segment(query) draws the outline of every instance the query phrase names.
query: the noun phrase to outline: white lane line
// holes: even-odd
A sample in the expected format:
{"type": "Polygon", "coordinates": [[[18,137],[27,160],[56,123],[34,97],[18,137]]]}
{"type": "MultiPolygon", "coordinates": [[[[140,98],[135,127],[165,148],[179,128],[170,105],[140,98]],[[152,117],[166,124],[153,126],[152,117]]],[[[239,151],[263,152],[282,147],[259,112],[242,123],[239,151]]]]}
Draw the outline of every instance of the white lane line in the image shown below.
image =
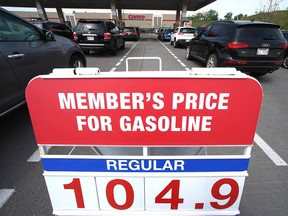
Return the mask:
{"type": "Polygon", "coordinates": [[[185,70],[190,71],[190,69],[188,69],[188,67],[174,54],[164,43],[160,42],[172,56],[179,62],[181,66],[185,68],[185,70]]]}
{"type": "Polygon", "coordinates": [[[272,148],[257,134],[255,134],[254,139],[254,141],[265,153],[277,166],[287,166],[287,164],[272,148]]]}
{"type": "Polygon", "coordinates": [[[115,72],[115,71],[125,59],[130,53],[134,48],[140,41],[140,40],[135,44],[134,44],[126,54],[119,60],[116,64],[109,72],[115,72]]]}
{"type": "Polygon", "coordinates": [[[0,192],[0,208],[2,208],[4,204],[5,204],[15,191],[14,189],[1,189],[0,192]]]}

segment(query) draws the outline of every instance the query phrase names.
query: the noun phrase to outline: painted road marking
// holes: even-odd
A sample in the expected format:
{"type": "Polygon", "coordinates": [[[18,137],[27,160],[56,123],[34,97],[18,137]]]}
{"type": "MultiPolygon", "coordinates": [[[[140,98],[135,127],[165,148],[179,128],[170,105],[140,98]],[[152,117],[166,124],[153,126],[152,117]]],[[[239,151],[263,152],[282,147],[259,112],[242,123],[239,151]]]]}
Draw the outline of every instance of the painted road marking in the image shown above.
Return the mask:
{"type": "Polygon", "coordinates": [[[254,141],[264,152],[277,166],[287,166],[287,164],[272,148],[256,133],[254,137],[254,141]]]}
{"type": "Polygon", "coordinates": [[[186,71],[191,71],[177,56],[163,43],[160,41],[160,42],[166,49],[179,63],[186,71]]]}
{"type": "Polygon", "coordinates": [[[140,40],[135,44],[134,44],[126,54],[119,60],[116,64],[109,72],[115,72],[115,71],[125,59],[130,53],[134,48],[140,41],[140,40]]]}
{"type": "Polygon", "coordinates": [[[14,189],[1,189],[0,192],[0,208],[2,208],[4,204],[5,204],[15,191],[14,189]]]}

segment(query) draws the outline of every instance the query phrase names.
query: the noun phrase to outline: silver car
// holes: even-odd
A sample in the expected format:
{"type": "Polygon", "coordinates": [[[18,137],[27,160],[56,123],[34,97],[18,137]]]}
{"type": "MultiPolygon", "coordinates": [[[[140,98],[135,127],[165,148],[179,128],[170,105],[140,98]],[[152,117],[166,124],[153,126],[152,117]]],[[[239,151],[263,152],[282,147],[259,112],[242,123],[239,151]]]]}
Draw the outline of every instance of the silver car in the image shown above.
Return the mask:
{"type": "Polygon", "coordinates": [[[25,89],[29,81],[34,77],[41,74],[49,74],[54,68],[81,67],[86,67],[86,60],[82,50],[81,50],[79,46],[69,39],[60,36],[56,36],[46,30],[41,30],[32,24],[13,14],[1,8],[0,9],[0,116],[1,116],[25,103],[25,89]]]}

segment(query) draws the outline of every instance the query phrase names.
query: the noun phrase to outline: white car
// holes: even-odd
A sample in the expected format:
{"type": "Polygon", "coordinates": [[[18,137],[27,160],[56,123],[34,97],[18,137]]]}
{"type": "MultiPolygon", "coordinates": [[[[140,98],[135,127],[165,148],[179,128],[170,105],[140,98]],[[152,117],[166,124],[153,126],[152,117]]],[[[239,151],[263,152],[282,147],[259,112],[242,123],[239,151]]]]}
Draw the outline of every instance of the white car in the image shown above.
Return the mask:
{"type": "Polygon", "coordinates": [[[182,46],[186,46],[192,38],[194,38],[196,32],[195,28],[191,27],[177,27],[174,31],[172,35],[171,36],[170,43],[172,46],[173,44],[175,48],[182,46]]]}

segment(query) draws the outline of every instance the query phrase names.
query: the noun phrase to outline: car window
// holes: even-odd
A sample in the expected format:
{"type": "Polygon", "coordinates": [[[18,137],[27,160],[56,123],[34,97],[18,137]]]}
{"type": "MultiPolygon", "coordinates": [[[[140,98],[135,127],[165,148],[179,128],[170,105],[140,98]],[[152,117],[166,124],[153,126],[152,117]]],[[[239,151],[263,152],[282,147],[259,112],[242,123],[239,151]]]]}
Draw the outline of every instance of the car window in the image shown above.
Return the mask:
{"type": "Polygon", "coordinates": [[[276,40],[283,39],[283,35],[282,35],[280,30],[277,28],[273,26],[270,27],[266,26],[260,26],[253,25],[249,26],[241,26],[237,28],[236,33],[238,39],[243,40],[247,39],[248,40],[276,40]]]}
{"type": "Polygon", "coordinates": [[[80,23],[79,21],[76,27],[76,31],[85,31],[83,32],[94,31],[100,33],[106,32],[105,31],[105,27],[103,22],[102,21],[98,21],[84,22],[81,21],[80,23]]]}
{"type": "Polygon", "coordinates": [[[191,28],[182,28],[181,27],[180,32],[187,33],[195,33],[195,29],[191,28]]]}
{"type": "Polygon", "coordinates": [[[124,30],[122,31],[129,32],[135,32],[137,31],[133,28],[124,28],[124,30]]]}
{"type": "Polygon", "coordinates": [[[207,37],[219,37],[219,35],[221,31],[222,26],[218,24],[214,24],[216,25],[213,25],[208,33],[207,37]]]}
{"type": "Polygon", "coordinates": [[[207,37],[208,35],[209,30],[211,29],[212,25],[209,25],[207,26],[203,29],[199,35],[199,36],[203,36],[207,37]]]}
{"type": "Polygon", "coordinates": [[[40,40],[41,36],[38,31],[37,31],[33,25],[30,25],[20,20],[13,17],[8,14],[2,13],[0,12],[1,13],[0,20],[0,41],[31,41],[40,40]]]}
{"type": "Polygon", "coordinates": [[[288,32],[283,32],[284,39],[285,38],[288,42],[288,32]]]}
{"type": "Polygon", "coordinates": [[[64,32],[71,32],[70,28],[69,28],[66,26],[60,23],[49,23],[48,25],[54,30],[56,30],[64,32]]]}
{"type": "Polygon", "coordinates": [[[166,33],[170,33],[173,32],[173,29],[166,29],[165,31],[166,33]]]}

